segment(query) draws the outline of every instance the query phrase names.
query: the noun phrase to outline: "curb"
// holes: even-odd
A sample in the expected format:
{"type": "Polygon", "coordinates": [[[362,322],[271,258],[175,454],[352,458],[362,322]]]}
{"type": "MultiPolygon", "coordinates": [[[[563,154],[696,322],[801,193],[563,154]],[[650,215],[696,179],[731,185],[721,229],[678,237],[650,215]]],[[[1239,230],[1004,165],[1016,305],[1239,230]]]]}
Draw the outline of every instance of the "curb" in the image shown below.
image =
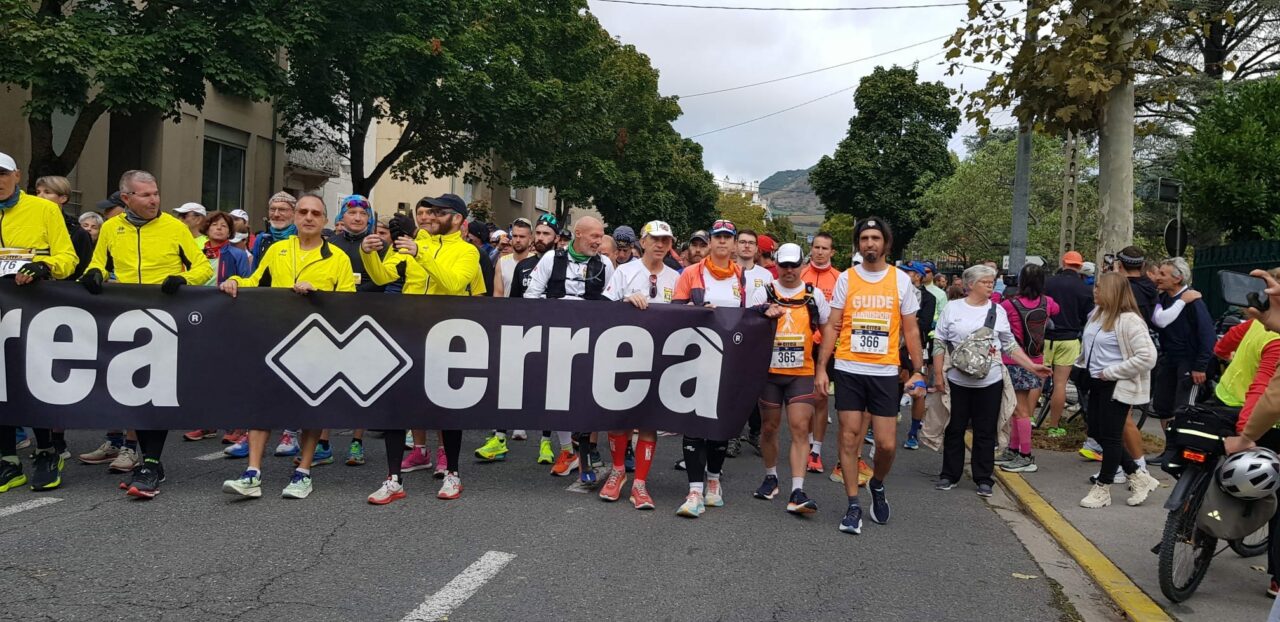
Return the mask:
{"type": "Polygon", "coordinates": [[[1049,503],[1020,475],[1003,471],[997,467],[995,473],[1005,491],[1023,507],[1086,572],[1123,612],[1127,618],[1137,621],[1165,622],[1173,620],[1166,612],[1049,503]]]}

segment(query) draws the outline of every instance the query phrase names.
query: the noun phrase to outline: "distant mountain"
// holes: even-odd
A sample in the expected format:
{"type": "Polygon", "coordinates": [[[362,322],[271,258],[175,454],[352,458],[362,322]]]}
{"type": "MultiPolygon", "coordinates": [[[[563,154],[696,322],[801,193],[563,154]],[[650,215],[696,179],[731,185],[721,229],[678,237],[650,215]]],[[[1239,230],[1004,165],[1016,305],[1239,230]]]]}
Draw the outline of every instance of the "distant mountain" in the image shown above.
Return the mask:
{"type": "Polygon", "coordinates": [[[771,208],[776,215],[789,217],[799,230],[806,233],[815,232],[825,217],[825,209],[808,182],[808,174],[811,169],[777,171],[760,183],[759,194],[769,202],[771,208]]]}

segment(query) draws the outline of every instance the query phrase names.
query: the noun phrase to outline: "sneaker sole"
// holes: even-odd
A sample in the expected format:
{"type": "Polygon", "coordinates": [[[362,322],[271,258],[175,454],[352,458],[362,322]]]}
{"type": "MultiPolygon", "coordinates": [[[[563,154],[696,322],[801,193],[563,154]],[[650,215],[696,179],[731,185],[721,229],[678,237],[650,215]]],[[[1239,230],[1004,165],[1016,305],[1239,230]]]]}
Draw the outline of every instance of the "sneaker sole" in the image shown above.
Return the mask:
{"type": "Polygon", "coordinates": [[[976,492],[977,496],[985,498],[989,498],[993,496],[993,492],[982,491],[978,491],[976,492]]]}
{"type": "Polygon", "coordinates": [[[771,493],[767,495],[764,495],[757,491],[753,493],[753,496],[758,499],[767,500],[773,500],[779,492],[779,489],[775,487],[771,493]]]}
{"type": "Polygon", "coordinates": [[[308,492],[299,494],[295,493],[282,492],[282,498],[289,499],[306,499],[311,493],[309,490],[308,492]]]}
{"type": "Polygon", "coordinates": [[[505,461],[506,454],[490,457],[485,457],[478,453],[476,453],[475,456],[479,463],[487,463],[505,461]]]}
{"type": "Polygon", "coordinates": [[[569,476],[572,472],[576,470],[580,470],[578,463],[571,463],[568,469],[563,472],[559,472],[553,468],[550,472],[552,476],[563,477],[569,476]]]}
{"type": "Polygon", "coordinates": [[[787,508],[787,512],[798,515],[804,515],[814,513],[818,510],[816,507],[806,505],[794,506],[789,504],[787,508]]]}
{"type": "Polygon", "coordinates": [[[131,467],[126,468],[120,467],[109,467],[109,472],[119,474],[130,473],[137,468],[136,464],[131,467]]]}
{"type": "Polygon", "coordinates": [[[1006,466],[1001,466],[1001,469],[1007,472],[1018,473],[1030,473],[1038,471],[1038,466],[1034,465],[1028,465],[1026,466],[1010,468],[1006,466]]]}
{"type": "Polygon", "coordinates": [[[861,523],[856,527],[846,527],[842,522],[838,528],[841,532],[853,535],[861,535],[861,523]]]}
{"type": "Polygon", "coordinates": [[[55,481],[42,485],[38,485],[33,483],[29,486],[32,491],[38,492],[54,490],[60,487],[62,483],[59,476],[55,481]]]}
{"type": "Polygon", "coordinates": [[[95,465],[108,464],[114,461],[116,457],[114,456],[105,457],[101,459],[87,459],[82,456],[77,456],[77,460],[83,464],[90,465],[95,465]]]}
{"type": "Polygon", "coordinates": [[[246,490],[242,490],[224,483],[222,490],[223,493],[237,495],[246,498],[260,498],[262,494],[261,488],[246,490]]]}
{"type": "Polygon", "coordinates": [[[6,492],[28,484],[28,478],[24,475],[23,475],[9,481],[3,485],[0,485],[0,493],[6,492]]]}
{"type": "Polygon", "coordinates": [[[345,463],[348,466],[361,466],[365,464],[365,462],[363,459],[357,460],[348,459],[345,463]]]}
{"type": "Polygon", "coordinates": [[[127,495],[133,497],[145,500],[153,499],[159,492],[158,490],[146,491],[141,490],[131,485],[126,492],[127,495]]]}
{"type": "Polygon", "coordinates": [[[701,512],[691,511],[684,511],[682,508],[681,510],[677,510],[676,514],[682,517],[695,519],[700,517],[701,512]]]}
{"type": "Polygon", "coordinates": [[[433,469],[433,465],[428,464],[424,465],[412,466],[406,467],[402,465],[401,471],[405,473],[433,469]]]}
{"type": "Polygon", "coordinates": [[[405,492],[401,491],[401,492],[393,494],[385,499],[377,500],[372,497],[368,498],[368,503],[375,505],[386,505],[398,500],[403,499],[407,496],[405,492]]]}
{"type": "Polygon", "coordinates": [[[443,500],[454,500],[459,498],[461,494],[461,488],[459,492],[452,495],[446,495],[441,493],[437,493],[437,498],[443,500]]]}
{"type": "Polygon", "coordinates": [[[822,468],[806,467],[806,471],[809,473],[813,473],[818,474],[824,473],[824,470],[822,468]]]}

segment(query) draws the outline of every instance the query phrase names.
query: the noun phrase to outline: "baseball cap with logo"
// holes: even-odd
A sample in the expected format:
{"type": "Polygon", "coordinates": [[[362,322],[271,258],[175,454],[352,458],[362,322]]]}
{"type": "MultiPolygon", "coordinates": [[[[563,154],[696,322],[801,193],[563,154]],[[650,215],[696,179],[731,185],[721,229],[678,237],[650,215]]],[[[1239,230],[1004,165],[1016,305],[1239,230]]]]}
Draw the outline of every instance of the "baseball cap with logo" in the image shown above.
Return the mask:
{"type": "Polygon", "coordinates": [[[175,209],[174,212],[180,214],[195,213],[201,216],[207,216],[207,210],[203,205],[192,202],[188,202],[175,209]]]}
{"type": "Polygon", "coordinates": [[[803,259],[803,251],[797,244],[791,243],[786,243],[779,247],[775,256],[775,260],[777,264],[783,267],[794,266],[799,266],[803,259]]]}
{"type": "Polygon", "coordinates": [[[691,236],[690,241],[699,240],[705,243],[709,243],[709,237],[708,233],[704,230],[696,230],[691,236]]]}
{"type": "Polygon", "coordinates": [[[733,222],[726,219],[718,219],[713,224],[710,234],[711,236],[727,234],[737,236],[737,229],[733,222]]]}
{"type": "Polygon", "coordinates": [[[673,238],[674,235],[669,224],[663,221],[657,220],[649,222],[642,227],[641,233],[641,237],[664,237],[673,238]]]}
{"type": "Polygon", "coordinates": [[[1084,261],[1082,256],[1079,252],[1073,251],[1069,251],[1062,256],[1062,264],[1065,266],[1082,267],[1084,261]]]}
{"type": "Polygon", "coordinates": [[[9,155],[4,153],[0,153],[0,171],[5,173],[19,170],[15,160],[9,155]]]}

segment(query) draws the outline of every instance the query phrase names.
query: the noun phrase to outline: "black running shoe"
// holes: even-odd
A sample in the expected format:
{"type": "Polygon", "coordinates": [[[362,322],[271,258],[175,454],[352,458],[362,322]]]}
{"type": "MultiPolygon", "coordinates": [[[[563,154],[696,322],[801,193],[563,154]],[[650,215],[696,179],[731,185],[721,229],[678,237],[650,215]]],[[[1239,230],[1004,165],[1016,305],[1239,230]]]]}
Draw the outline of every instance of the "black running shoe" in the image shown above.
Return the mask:
{"type": "Polygon", "coordinates": [[[64,465],[62,458],[54,450],[37,451],[34,457],[32,467],[33,472],[29,482],[32,490],[37,491],[54,490],[62,484],[60,476],[64,465]]]}
{"type": "Polygon", "coordinates": [[[157,461],[144,461],[133,473],[133,478],[127,490],[127,495],[145,499],[153,499],[158,493],[159,484],[165,480],[163,466],[157,461]]]}
{"type": "Polygon", "coordinates": [[[867,487],[871,494],[872,500],[870,511],[870,516],[871,520],[879,524],[885,524],[889,521],[890,515],[890,507],[885,496],[885,490],[882,484],[877,490],[869,485],[867,487]]]}
{"type": "Polygon", "coordinates": [[[0,493],[19,487],[27,483],[28,479],[24,473],[20,463],[12,463],[8,461],[0,461],[0,493]]]}
{"type": "Polygon", "coordinates": [[[813,500],[809,499],[802,489],[796,489],[791,494],[787,507],[787,511],[794,514],[806,514],[816,512],[817,508],[816,504],[813,500]]]}
{"type": "Polygon", "coordinates": [[[753,494],[757,499],[772,500],[779,491],[779,481],[776,475],[766,475],[761,485],[753,494]]]}

